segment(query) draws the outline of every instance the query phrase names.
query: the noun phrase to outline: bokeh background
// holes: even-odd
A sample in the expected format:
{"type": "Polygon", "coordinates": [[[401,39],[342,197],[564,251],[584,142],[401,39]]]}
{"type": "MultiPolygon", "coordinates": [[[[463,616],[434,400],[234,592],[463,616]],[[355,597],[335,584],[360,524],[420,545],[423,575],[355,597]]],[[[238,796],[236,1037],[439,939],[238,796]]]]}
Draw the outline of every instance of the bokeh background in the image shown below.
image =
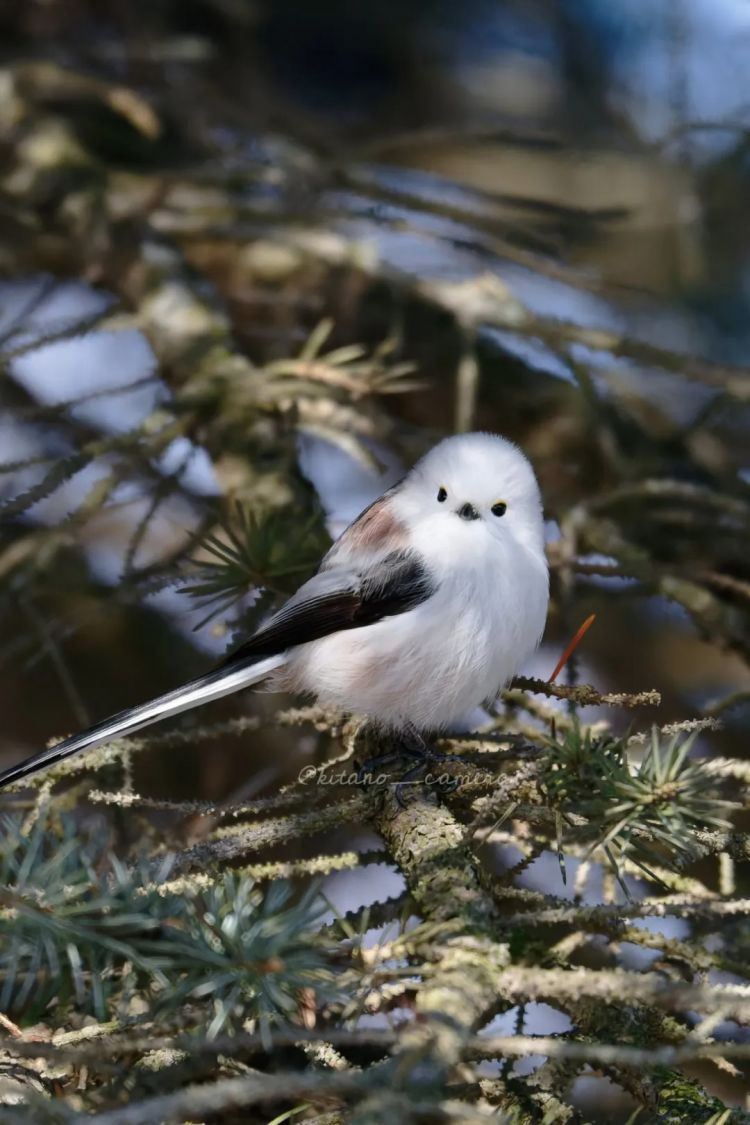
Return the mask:
{"type": "MultiPolygon", "coordinates": [[[[2,764],[203,670],[290,588],[344,524],[436,438],[457,429],[486,428],[516,438],[535,463],[545,497],[554,595],[547,637],[529,673],[545,676],[583,616],[599,614],[571,673],[609,691],[660,690],[662,722],[721,712],[725,726],[695,751],[745,755],[749,697],[750,255],[750,7],[741,0],[370,0],[306,4],[283,0],[28,0],[0,8],[0,686],[2,764]],[[244,595],[207,620],[206,600],[186,591],[208,558],[199,537],[236,524],[235,505],[280,517],[244,595]]],[[[231,799],[267,792],[331,750],[323,735],[269,723],[280,701],[248,694],[212,707],[211,719],[258,715],[266,725],[242,738],[165,739],[135,761],[137,790],[159,797],[231,799]]],[[[655,716],[646,710],[609,718],[620,728],[655,716]]]]}

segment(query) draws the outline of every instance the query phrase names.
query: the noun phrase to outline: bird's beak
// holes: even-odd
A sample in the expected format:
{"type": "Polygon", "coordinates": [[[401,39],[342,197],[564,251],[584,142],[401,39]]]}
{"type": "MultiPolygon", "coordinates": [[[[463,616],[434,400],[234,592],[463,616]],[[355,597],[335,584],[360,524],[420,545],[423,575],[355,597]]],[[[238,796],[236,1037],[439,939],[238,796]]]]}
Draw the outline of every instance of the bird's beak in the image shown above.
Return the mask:
{"type": "Polygon", "coordinates": [[[467,521],[472,521],[480,518],[479,512],[477,510],[471,503],[465,502],[460,508],[456,510],[456,514],[461,518],[467,521]]]}

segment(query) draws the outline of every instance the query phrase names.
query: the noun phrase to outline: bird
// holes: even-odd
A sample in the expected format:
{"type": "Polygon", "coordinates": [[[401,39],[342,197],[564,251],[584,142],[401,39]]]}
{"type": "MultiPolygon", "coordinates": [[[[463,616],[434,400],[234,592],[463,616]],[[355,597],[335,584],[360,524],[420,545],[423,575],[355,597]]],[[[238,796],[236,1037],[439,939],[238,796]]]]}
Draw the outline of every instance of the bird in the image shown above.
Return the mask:
{"type": "Polygon", "coordinates": [[[148,702],[127,709],[0,772],[0,788],[30,776],[73,755],[265,680],[270,688],[312,696],[326,710],[363,716],[383,732],[424,749],[425,736],[451,729],[475,707],[493,701],[538,646],[545,628],[549,595],[542,498],[534,470],[521,449],[497,433],[475,432],[445,437],[353,521],[323,557],[317,573],[216,668],[148,702]]]}

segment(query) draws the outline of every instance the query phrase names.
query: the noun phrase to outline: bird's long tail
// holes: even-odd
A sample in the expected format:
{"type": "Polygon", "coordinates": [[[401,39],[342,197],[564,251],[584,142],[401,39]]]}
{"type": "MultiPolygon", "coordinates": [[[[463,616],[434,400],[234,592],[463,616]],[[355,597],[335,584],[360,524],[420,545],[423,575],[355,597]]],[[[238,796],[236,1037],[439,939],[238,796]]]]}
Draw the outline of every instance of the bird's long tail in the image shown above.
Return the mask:
{"type": "Polygon", "coordinates": [[[223,666],[151,701],[122,711],[76,735],[72,736],[0,773],[0,788],[29,776],[46,767],[59,762],[83,750],[92,748],[106,741],[129,735],[143,728],[207,702],[217,699],[258,682],[284,663],[286,657],[282,654],[268,657],[240,667],[223,666]]]}

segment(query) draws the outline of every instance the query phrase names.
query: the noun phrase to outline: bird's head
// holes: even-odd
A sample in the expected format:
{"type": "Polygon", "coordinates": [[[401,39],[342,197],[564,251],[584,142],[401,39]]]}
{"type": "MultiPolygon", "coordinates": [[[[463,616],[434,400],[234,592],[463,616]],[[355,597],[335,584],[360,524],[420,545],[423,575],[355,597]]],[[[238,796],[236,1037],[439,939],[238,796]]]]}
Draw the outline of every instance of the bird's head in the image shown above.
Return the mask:
{"type": "Polygon", "coordinates": [[[449,534],[455,541],[455,535],[488,536],[502,542],[514,541],[537,553],[544,552],[544,534],[541,496],[534,472],[528,460],[513,443],[497,435],[486,433],[472,433],[453,436],[440,442],[418,462],[404,480],[397,497],[399,513],[412,528],[432,529],[436,535],[449,534]]]}

